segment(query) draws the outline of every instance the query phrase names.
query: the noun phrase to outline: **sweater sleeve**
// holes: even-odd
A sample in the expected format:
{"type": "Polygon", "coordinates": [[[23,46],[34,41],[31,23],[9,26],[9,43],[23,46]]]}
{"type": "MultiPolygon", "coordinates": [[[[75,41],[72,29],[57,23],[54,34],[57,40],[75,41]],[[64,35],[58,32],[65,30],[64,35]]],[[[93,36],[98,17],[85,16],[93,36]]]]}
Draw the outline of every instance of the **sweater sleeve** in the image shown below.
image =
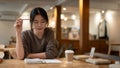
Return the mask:
{"type": "Polygon", "coordinates": [[[24,57],[25,59],[30,52],[30,48],[29,43],[30,45],[29,40],[30,42],[27,32],[23,32],[22,35],[22,40],[24,51],[24,57]]]}
{"type": "Polygon", "coordinates": [[[46,46],[46,58],[56,58],[58,54],[58,46],[56,40],[54,38],[54,32],[51,30],[45,30],[47,31],[46,34],[47,32],[46,38],[48,39],[47,42],[48,44],[46,46]]]}
{"type": "Polygon", "coordinates": [[[48,43],[46,50],[46,58],[56,58],[58,54],[58,50],[56,42],[54,40],[50,40],[48,43]]]}

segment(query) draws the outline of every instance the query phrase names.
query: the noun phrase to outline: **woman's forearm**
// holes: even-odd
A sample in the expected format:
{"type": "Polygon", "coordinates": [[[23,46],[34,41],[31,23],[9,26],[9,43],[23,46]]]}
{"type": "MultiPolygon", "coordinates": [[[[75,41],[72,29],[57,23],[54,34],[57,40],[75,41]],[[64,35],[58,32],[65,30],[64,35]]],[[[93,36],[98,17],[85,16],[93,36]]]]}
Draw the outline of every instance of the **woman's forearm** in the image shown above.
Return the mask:
{"type": "Polygon", "coordinates": [[[16,33],[16,51],[17,59],[23,59],[24,57],[24,50],[22,42],[21,33],[16,33]]]}
{"type": "Polygon", "coordinates": [[[46,57],[46,56],[45,52],[41,53],[36,53],[30,54],[26,57],[31,58],[38,58],[45,59],[46,57]]]}

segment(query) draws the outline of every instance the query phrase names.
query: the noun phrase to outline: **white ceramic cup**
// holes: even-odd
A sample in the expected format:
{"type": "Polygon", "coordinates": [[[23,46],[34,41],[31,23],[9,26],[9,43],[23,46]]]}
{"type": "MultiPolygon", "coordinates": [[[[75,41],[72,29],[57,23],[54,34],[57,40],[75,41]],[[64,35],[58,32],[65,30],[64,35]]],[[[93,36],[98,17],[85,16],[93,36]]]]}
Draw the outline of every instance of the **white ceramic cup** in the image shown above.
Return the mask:
{"type": "Polygon", "coordinates": [[[74,52],[73,50],[65,50],[65,54],[66,62],[68,63],[72,63],[73,62],[73,58],[74,52]]]}

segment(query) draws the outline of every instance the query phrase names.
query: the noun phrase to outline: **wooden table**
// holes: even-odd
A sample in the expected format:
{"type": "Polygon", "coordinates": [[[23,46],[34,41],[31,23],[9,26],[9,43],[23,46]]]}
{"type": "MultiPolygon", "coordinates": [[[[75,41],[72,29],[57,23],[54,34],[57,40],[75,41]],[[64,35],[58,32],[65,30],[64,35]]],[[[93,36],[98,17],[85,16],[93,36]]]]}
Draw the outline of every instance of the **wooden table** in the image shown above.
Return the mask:
{"type": "Polygon", "coordinates": [[[27,64],[23,62],[25,61],[22,60],[12,59],[6,60],[2,60],[4,61],[0,64],[0,68],[108,68],[108,65],[96,65],[88,63],[82,61],[74,60],[73,63],[69,63],[69,64],[65,62],[65,59],[63,58],[59,59],[63,62],[59,64],[27,64]]]}

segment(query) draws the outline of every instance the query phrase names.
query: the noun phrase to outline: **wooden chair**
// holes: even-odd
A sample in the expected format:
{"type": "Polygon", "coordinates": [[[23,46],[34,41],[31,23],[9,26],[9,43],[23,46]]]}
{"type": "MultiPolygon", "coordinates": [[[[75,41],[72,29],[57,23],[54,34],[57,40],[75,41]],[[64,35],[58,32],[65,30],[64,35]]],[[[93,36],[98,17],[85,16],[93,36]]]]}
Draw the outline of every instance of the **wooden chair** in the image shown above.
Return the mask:
{"type": "Polygon", "coordinates": [[[13,45],[14,44],[10,44],[5,47],[9,49],[8,54],[9,58],[8,56],[9,59],[14,58],[14,57],[16,54],[15,49],[16,45],[15,44],[13,45]]]}
{"type": "Polygon", "coordinates": [[[4,44],[0,44],[0,48],[5,48],[5,45],[4,44]]]}
{"type": "Polygon", "coordinates": [[[7,48],[15,48],[16,46],[17,45],[10,44],[5,47],[7,48]]]}
{"type": "Polygon", "coordinates": [[[4,44],[0,44],[0,58],[2,58],[3,59],[5,55],[4,52],[5,45],[4,44]]]}
{"type": "Polygon", "coordinates": [[[3,53],[5,52],[0,52],[0,58],[3,59],[5,54],[3,53]]]}
{"type": "Polygon", "coordinates": [[[16,53],[15,49],[14,49],[10,51],[9,54],[9,59],[16,59],[17,56],[16,53]]]}
{"type": "Polygon", "coordinates": [[[57,58],[63,57],[63,56],[65,49],[65,45],[62,45],[59,50],[59,52],[57,58]]]}
{"type": "Polygon", "coordinates": [[[59,52],[57,58],[64,57],[65,56],[64,52],[66,51],[64,50],[74,50],[73,46],[74,45],[70,43],[68,46],[65,44],[61,45],[60,50],[59,48],[59,52]]]}
{"type": "Polygon", "coordinates": [[[119,57],[120,55],[120,43],[114,43],[110,41],[109,43],[108,54],[109,56],[111,52],[111,51],[115,51],[119,52],[119,57]]]}

